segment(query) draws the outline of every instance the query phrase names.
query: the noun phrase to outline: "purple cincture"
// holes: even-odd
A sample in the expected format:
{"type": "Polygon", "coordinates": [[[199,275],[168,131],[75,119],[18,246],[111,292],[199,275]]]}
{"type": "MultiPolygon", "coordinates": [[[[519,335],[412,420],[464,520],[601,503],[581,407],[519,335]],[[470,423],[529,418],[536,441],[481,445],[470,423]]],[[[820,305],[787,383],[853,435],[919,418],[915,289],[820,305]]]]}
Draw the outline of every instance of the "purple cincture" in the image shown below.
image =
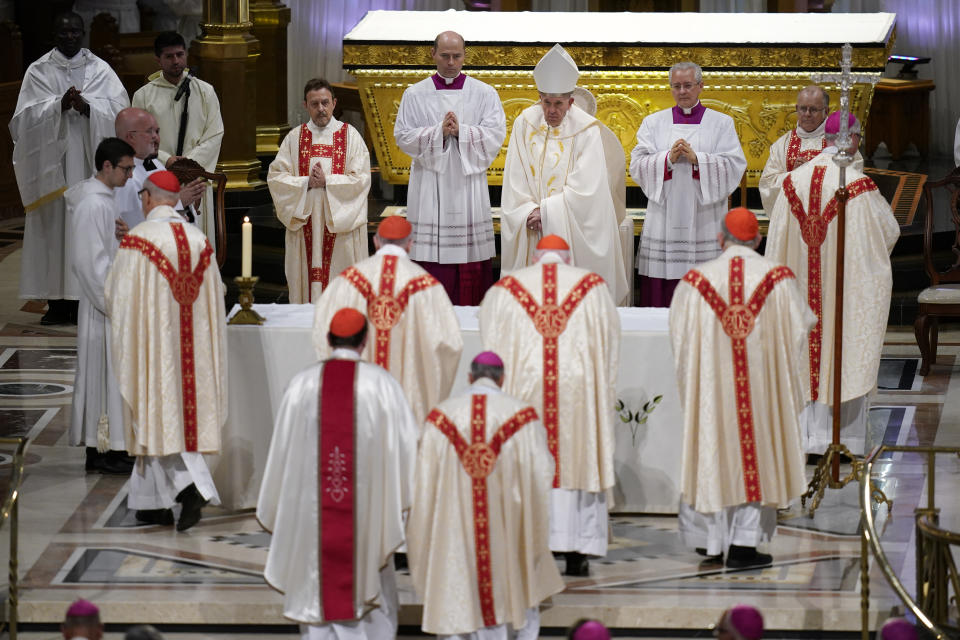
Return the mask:
{"type": "Polygon", "coordinates": [[[461,73],[449,84],[446,83],[444,78],[438,73],[435,73],[432,77],[436,90],[461,90],[464,85],[466,77],[465,74],[461,73]]]}
{"type": "Polygon", "coordinates": [[[689,115],[685,114],[681,108],[677,106],[672,107],[673,117],[673,124],[680,124],[699,125],[701,121],[706,108],[698,101],[697,105],[692,109],[689,115]]]}

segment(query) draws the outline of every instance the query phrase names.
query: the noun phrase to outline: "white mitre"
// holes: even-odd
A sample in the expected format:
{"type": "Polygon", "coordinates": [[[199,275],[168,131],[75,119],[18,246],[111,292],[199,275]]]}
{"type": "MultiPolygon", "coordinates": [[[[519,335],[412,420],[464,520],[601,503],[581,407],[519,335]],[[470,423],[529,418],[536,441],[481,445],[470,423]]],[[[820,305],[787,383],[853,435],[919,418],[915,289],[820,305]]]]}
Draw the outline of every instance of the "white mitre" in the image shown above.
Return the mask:
{"type": "Polygon", "coordinates": [[[579,71],[575,62],[562,46],[556,44],[551,50],[546,53],[536,65],[533,74],[538,91],[545,94],[564,94],[572,92],[576,86],[579,76],[579,71]]]}

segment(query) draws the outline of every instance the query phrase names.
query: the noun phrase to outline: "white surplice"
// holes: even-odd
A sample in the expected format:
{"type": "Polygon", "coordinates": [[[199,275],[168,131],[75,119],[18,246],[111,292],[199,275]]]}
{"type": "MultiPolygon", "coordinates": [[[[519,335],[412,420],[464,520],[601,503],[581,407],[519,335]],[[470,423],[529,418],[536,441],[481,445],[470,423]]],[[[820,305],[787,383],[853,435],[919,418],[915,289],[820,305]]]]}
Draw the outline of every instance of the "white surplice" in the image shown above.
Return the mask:
{"type": "Polygon", "coordinates": [[[397,114],[394,132],[398,147],[412,158],[407,205],[407,217],[413,227],[412,260],[458,264],[485,260],[496,255],[486,171],[501,150],[506,134],[505,116],[499,96],[493,87],[467,76],[461,89],[437,89],[432,76],[405,89],[397,114]],[[442,124],[445,114],[451,111],[456,114],[460,129],[458,137],[444,137],[442,124]]]}
{"type": "MultiPolygon", "coordinates": [[[[447,398],[452,387],[463,347],[463,342],[457,317],[443,287],[434,280],[435,284],[410,295],[405,308],[390,331],[389,371],[400,383],[418,422],[422,422],[430,408],[447,398]]],[[[329,357],[330,349],[327,340],[330,322],[334,314],[343,307],[352,307],[362,312],[370,321],[368,340],[362,358],[376,363],[376,330],[370,317],[367,299],[341,274],[331,282],[315,304],[313,343],[320,360],[329,357]]],[[[396,257],[396,273],[392,295],[397,296],[412,279],[424,277],[432,279],[424,269],[412,261],[400,246],[386,244],[374,255],[352,266],[371,284],[374,296],[379,295],[383,266],[388,255],[396,257]]]]}
{"type": "MultiPolygon", "coordinates": [[[[846,206],[845,264],[843,317],[841,401],[845,403],[870,393],[876,385],[882,347],[886,329],[892,288],[892,270],[889,256],[899,236],[899,226],[888,203],[870,179],[852,167],[847,167],[846,178],[850,198],[846,206]]],[[[790,173],[782,184],[781,192],[772,211],[765,254],[771,260],[789,266],[796,275],[798,283],[812,305],[817,282],[809,279],[808,247],[803,238],[797,215],[809,215],[811,185],[815,172],[824,171],[819,199],[820,213],[827,209],[839,185],[839,169],[833,161],[837,147],[828,147],[817,157],[790,173]],[[787,179],[796,195],[795,201],[788,196],[787,179]]],[[[822,329],[818,349],[811,334],[809,353],[810,367],[818,373],[818,383],[810,382],[811,400],[831,407],[833,402],[834,321],[836,292],[837,223],[835,215],[827,227],[820,251],[820,292],[822,329]],[[819,357],[819,368],[812,364],[819,357]]],[[[808,443],[831,441],[829,419],[810,420],[811,430],[805,435],[808,443]]],[[[857,420],[855,432],[851,432],[851,440],[841,440],[856,454],[862,454],[866,420],[857,420]]],[[[816,416],[828,415],[818,410],[816,416]]],[[[813,454],[824,450],[807,450],[813,454]]]]}
{"type": "Polygon", "coordinates": [[[708,108],[704,111],[700,124],[674,124],[674,107],[646,116],[637,132],[637,143],[631,154],[630,174],[649,199],[637,259],[637,270],[641,275],[661,279],[679,279],[691,268],[720,254],[716,239],[722,218],[728,210],[727,198],[737,188],[746,167],[746,161],[731,117],[708,108]],[[696,153],[698,173],[695,178],[692,164],[683,157],[668,167],[669,148],[680,138],[685,139],[696,153]]]}
{"type": "MultiPolygon", "coordinates": [[[[336,235],[327,271],[329,282],[344,269],[368,257],[367,220],[367,198],[371,182],[369,153],[361,135],[352,126],[347,125],[346,155],[342,174],[332,174],[332,157],[311,156],[307,173],[302,175],[299,169],[301,127],[295,127],[285,137],[274,160],[270,164],[267,180],[277,216],[286,228],[285,249],[285,267],[290,303],[299,304],[317,300],[323,291],[322,283],[311,277],[309,271],[323,269],[323,230],[336,235]],[[326,187],[309,189],[309,172],[317,162],[321,164],[326,180],[326,187]],[[307,265],[307,249],[303,227],[309,219],[312,225],[311,264],[307,265]]],[[[335,133],[345,126],[333,117],[322,129],[311,120],[306,123],[312,137],[312,145],[332,145],[335,133]]]]}
{"type": "MultiPolygon", "coordinates": [[[[218,97],[212,85],[195,77],[190,80],[190,91],[187,122],[182,155],[196,161],[208,172],[215,171],[219,155],[224,130],[218,97]]],[[[177,91],[187,74],[186,69],[177,85],[170,84],[159,70],[151,75],[147,84],[136,91],[132,98],[132,106],[149,111],[156,118],[160,131],[158,161],[161,166],[165,165],[170,156],[176,153],[185,95],[178,101],[174,100],[177,91]]],[[[215,222],[213,215],[213,189],[209,187],[204,191],[198,218],[195,223],[207,236],[212,246],[216,247],[215,222]]]]}
{"type": "Polygon", "coordinates": [[[13,164],[21,197],[26,212],[20,280],[20,297],[34,299],[78,299],[78,284],[72,270],[74,245],[65,221],[65,203],[62,197],[67,188],[93,175],[95,150],[102,139],[114,135],[114,121],[117,113],[129,105],[128,95],[116,74],[109,65],[86,49],[82,49],[70,60],[55,48],[30,65],[24,76],[14,116],[8,125],[14,143],[13,164]],[[90,105],[89,118],[72,109],[61,111],[61,99],[72,85],[90,105]]]}
{"type": "MultiPolygon", "coordinates": [[[[554,461],[547,445],[545,429],[535,414],[505,441],[485,482],[487,545],[478,543],[475,526],[482,514],[477,514],[473,481],[450,438],[429,420],[424,423],[416,469],[416,481],[413,506],[407,525],[409,565],[414,585],[424,604],[422,630],[437,634],[465,634],[509,626],[516,630],[526,626],[528,610],[565,587],[548,546],[549,514],[549,494],[554,472],[554,461]],[[478,574],[478,562],[489,561],[491,608],[496,624],[485,624],[478,574]]],[[[489,378],[479,378],[463,394],[448,399],[434,408],[451,421],[455,430],[466,443],[473,443],[473,396],[485,397],[484,443],[490,444],[503,425],[531,406],[505,394],[489,378]]]]}
{"type": "Polygon", "coordinates": [[[548,127],[539,102],[521,112],[513,123],[504,170],[501,215],[501,271],[505,275],[532,264],[536,245],[540,237],[554,233],[566,240],[570,247],[573,265],[598,274],[605,279],[616,304],[624,304],[630,289],[622,263],[622,252],[618,227],[626,212],[620,205],[625,195],[613,192],[612,186],[621,182],[610,179],[604,144],[598,121],[575,105],[570,107],[559,127],[548,127]],[[526,218],[536,207],[540,208],[542,233],[526,229],[526,218]]]}
{"type": "MultiPolygon", "coordinates": [[[[284,594],[283,616],[311,626],[308,637],[346,638],[365,637],[393,637],[388,635],[370,636],[362,623],[376,613],[392,608],[394,635],[396,631],[396,593],[383,593],[381,569],[393,562],[391,556],[404,540],[403,511],[410,507],[413,487],[413,474],[419,428],[398,384],[382,367],[358,361],[354,386],[355,444],[354,512],[355,516],[354,578],[355,582],[354,622],[326,624],[321,605],[322,574],[319,553],[320,545],[318,479],[318,444],[323,436],[318,426],[323,363],[317,363],[298,373],[288,384],[277,417],[257,505],[257,517],[263,527],[273,534],[264,572],[266,582],[284,594]]],[[[347,349],[333,349],[331,358],[358,360],[357,352],[347,349]]]]}
{"type": "Polygon", "coordinates": [[[98,446],[98,431],[101,421],[105,419],[109,450],[125,451],[124,408],[119,386],[114,375],[110,346],[110,324],[104,300],[104,287],[109,269],[119,244],[115,236],[115,220],[117,216],[113,189],[94,177],[76,184],[66,192],[68,226],[76,247],[73,266],[80,290],[77,329],[77,366],[72,405],[69,438],[70,445],[98,446]]]}

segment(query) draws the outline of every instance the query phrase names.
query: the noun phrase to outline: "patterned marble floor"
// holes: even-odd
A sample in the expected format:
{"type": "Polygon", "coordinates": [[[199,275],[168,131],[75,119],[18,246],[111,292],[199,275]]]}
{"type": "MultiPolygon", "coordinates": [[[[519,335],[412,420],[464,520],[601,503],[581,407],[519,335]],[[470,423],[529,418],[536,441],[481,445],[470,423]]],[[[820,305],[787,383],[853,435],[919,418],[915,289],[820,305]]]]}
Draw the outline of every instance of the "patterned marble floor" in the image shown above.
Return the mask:
{"type": "MultiPolygon", "coordinates": [[[[27,435],[31,440],[20,514],[20,618],[31,638],[52,638],[68,603],[81,596],[98,602],[115,638],[126,624],[149,622],[179,632],[168,637],[215,638],[231,636],[288,637],[296,631],[281,615],[280,597],[263,583],[261,573],[270,539],[249,512],[231,513],[209,508],[199,526],[179,535],[170,528],[138,526],[126,505],[125,479],[84,473],[82,449],[66,446],[66,435],[76,355],[75,332],[61,326],[51,330],[38,325],[43,306],[16,300],[19,253],[15,242],[0,247],[0,435],[27,435]]],[[[823,505],[812,520],[797,507],[782,513],[779,530],[769,549],[776,560],[771,568],[731,572],[699,565],[701,559],[681,546],[674,517],[633,515],[612,517],[614,541],[606,558],[593,562],[590,578],[567,579],[567,589],[543,606],[544,637],[563,635],[561,630],[582,616],[598,617],[628,637],[703,637],[724,608],[742,601],[761,607],[769,629],[784,630],[788,637],[851,637],[860,625],[860,568],[856,486],[828,493],[823,505]]],[[[960,445],[960,376],[955,359],[960,352],[960,331],[942,335],[939,360],[929,376],[917,377],[918,352],[910,329],[889,329],[870,422],[874,442],[960,445]]],[[[877,510],[884,548],[898,573],[909,583],[914,571],[913,508],[925,498],[925,469],[917,456],[893,454],[879,465],[878,481],[895,503],[891,514],[877,510]]],[[[960,530],[960,504],[949,496],[960,484],[960,463],[943,458],[936,470],[943,525],[960,530]]],[[[871,571],[871,614],[874,625],[898,610],[899,603],[875,567],[871,571]]],[[[400,575],[401,621],[410,635],[416,635],[420,608],[407,575],[400,575]]],[[[8,452],[0,451],[0,491],[4,488],[10,468],[8,452]]],[[[0,530],[0,562],[7,557],[9,526],[0,530]]],[[[14,236],[16,223],[0,224],[0,241],[14,236]]]]}

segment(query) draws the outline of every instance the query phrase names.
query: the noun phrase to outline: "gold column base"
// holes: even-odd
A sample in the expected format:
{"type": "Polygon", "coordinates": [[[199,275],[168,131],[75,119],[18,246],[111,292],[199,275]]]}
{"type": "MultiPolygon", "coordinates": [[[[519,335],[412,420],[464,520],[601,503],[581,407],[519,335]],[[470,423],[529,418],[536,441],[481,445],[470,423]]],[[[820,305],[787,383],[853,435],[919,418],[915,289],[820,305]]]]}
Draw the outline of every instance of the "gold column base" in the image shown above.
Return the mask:
{"type": "Polygon", "coordinates": [[[266,320],[251,308],[254,302],[253,289],[259,278],[255,276],[251,277],[235,277],[234,281],[237,285],[239,289],[238,302],[241,306],[241,310],[228,320],[228,324],[257,325],[263,325],[266,320]]]}
{"type": "Polygon", "coordinates": [[[291,128],[289,124],[279,124],[277,125],[258,125],[256,131],[256,147],[258,155],[271,155],[276,154],[279,150],[279,146],[291,128]]]}
{"type": "Polygon", "coordinates": [[[246,160],[222,161],[217,164],[217,172],[224,173],[227,177],[226,190],[243,191],[263,188],[267,185],[259,176],[261,165],[258,159],[246,160]]]}

